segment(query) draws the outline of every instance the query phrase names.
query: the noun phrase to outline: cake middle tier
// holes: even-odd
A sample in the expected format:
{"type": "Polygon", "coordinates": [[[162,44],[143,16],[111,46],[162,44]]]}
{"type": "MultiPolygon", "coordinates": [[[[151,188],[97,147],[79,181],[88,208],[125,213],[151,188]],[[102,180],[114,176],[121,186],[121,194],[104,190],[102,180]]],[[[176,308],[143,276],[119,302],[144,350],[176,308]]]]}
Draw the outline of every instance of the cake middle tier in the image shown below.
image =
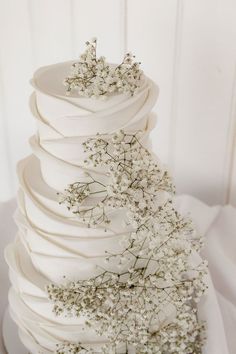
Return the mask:
{"type": "MultiPolygon", "coordinates": [[[[57,191],[48,186],[43,179],[40,172],[40,164],[36,157],[32,156],[19,163],[18,168],[20,187],[18,203],[20,211],[16,216],[16,220],[19,226],[20,236],[28,251],[34,265],[41,273],[46,275],[52,281],[58,282],[62,280],[64,276],[70,280],[86,279],[94,276],[105,269],[112,271],[119,271],[117,262],[107,263],[106,260],[107,252],[113,254],[117,254],[121,253],[125,246],[121,241],[132,232],[132,227],[126,223],[127,218],[124,210],[110,210],[109,215],[111,221],[110,225],[105,227],[101,225],[95,228],[88,228],[88,225],[70,212],[65,206],[59,205],[57,191]]],[[[127,269],[129,264],[123,265],[127,269]]]]}
{"type": "MultiPolygon", "coordinates": [[[[91,174],[96,179],[105,184],[107,184],[107,175],[108,169],[107,167],[99,166],[94,167],[86,164],[85,161],[88,158],[89,152],[85,152],[83,144],[90,137],[79,136],[63,138],[43,139],[36,135],[30,138],[30,144],[34,154],[40,159],[42,176],[47,184],[58,191],[62,191],[70,184],[84,178],[87,173],[91,174]]],[[[139,140],[142,145],[151,151],[151,145],[149,135],[155,125],[156,117],[154,114],[149,114],[149,116],[145,118],[145,128],[139,132],[139,140]]],[[[107,135],[105,139],[111,139],[111,135],[107,135]]],[[[132,131],[128,130],[129,133],[137,133],[137,131],[132,131]]],[[[96,136],[91,136],[90,138],[96,138],[96,136]]]]}

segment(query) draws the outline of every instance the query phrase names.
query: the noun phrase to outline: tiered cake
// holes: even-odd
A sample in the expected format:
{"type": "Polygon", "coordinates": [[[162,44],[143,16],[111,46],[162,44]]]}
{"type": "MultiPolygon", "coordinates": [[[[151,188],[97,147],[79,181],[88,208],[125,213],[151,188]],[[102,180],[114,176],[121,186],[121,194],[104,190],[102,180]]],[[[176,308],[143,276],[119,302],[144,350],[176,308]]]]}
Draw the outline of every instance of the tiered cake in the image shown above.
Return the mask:
{"type": "MultiPolygon", "coordinates": [[[[78,94],[75,84],[67,93],[64,80],[70,71],[72,61],[41,68],[33,75],[32,84],[35,90],[30,99],[31,110],[38,124],[38,132],[29,141],[34,154],[19,162],[18,171],[20,186],[18,197],[18,208],[15,217],[19,230],[14,243],[6,248],[6,259],[10,269],[11,288],[9,293],[10,313],[19,328],[19,336],[31,354],[68,353],[126,353],[130,352],[143,353],[176,353],[170,343],[178,343],[183,346],[181,353],[201,353],[199,334],[201,324],[188,328],[190,339],[186,339],[186,332],[177,339],[176,327],[170,327],[174,320],[185,321],[185,327],[190,326],[184,310],[181,316],[175,308],[187,301],[190,311],[193,291],[190,284],[178,292],[179,300],[174,292],[168,292],[176,278],[167,267],[166,272],[160,259],[173,259],[172,268],[182,266],[183,272],[178,279],[178,290],[184,279],[186,261],[178,255],[184,253],[191,257],[188,244],[184,243],[186,234],[192,232],[170,205],[170,195],[171,189],[168,175],[150,150],[149,133],[155,122],[155,116],[150,113],[157,99],[158,87],[142,73],[134,92],[110,91],[105,99],[87,94],[78,94]],[[114,168],[120,171],[117,162],[121,155],[120,145],[130,144],[126,139],[138,136],[135,143],[141,147],[141,159],[136,161],[130,151],[131,159],[125,157],[122,162],[127,161],[129,171],[134,170],[134,161],[138,167],[143,158],[142,151],[155,161],[154,165],[159,185],[157,189],[153,183],[149,192],[149,183],[144,175],[141,182],[143,189],[136,185],[135,210],[132,210],[132,199],[129,204],[121,204],[119,197],[115,200],[100,197],[98,185],[103,185],[103,196],[111,178],[116,177],[116,186],[120,188],[117,175],[114,176],[114,168]],[[144,191],[151,196],[151,202],[157,206],[155,213],[159,215],[155,235],[159,248],[167,244],[172,253],[167,256],[166,250],[161,254],[153,240],[147,245],[149,238],[135,240],[140,223],[141,218],[135,218],[136,214],[142,216],[145,226],[149,223],[149,217],[139,214],[138,210],[149,210],[145,203],[144,191]],[[139,287],[148,288],[144,283],[151,273],[150,283],[155,284],[153,297],[157,294],[156,303],[148,299],[150,305],[159,308],[153,319],[149,319],[151,329],[142,326],[146,308],[150,313],[147,303],[137,304],[144,292],[128,293],[136,288],[131,275],[138,270],[145,269],[144,281],[140,272],[139,287]],[[120,288],[113,291],[120,279],[115,275],[125,274],[121,288],[126,291],[127,304],[131,298],[135,306],[130,306],[122,320],[124,326],[131,329],[129,333],[123,329],[117,334],[114,330],[120,326],[118,310],[118,323],[110,310],[119,297],[120,288]],[[89,294],[92,308],[95,300],[102,298],[99,285],[110,283],[111,302],[106,299],[106,304],[89,311],[84,304],[88,300],[79,293],[78,286],[91,287],[89,294]],[[79,210],[79,201],[87,213],[91,204],[103,207],[103,219],[98,222],[101,215],[89,225],[88,214],[79,210]],[[113,145],[119,148],[113,156],[113,176],[109,158],[103,163],[100,142],[107,142],[109,157],[113,154],[113,145]],[[79,199],[79,187],[84,186],[86,181],[87,198],[79,199]],[[166,231],[172,221],[176,228],[167,235],[166,231]],[[140,316],[128,317],[137,306],[140,316]],[[171,235],[176,235],[175,244],[168,244],[171,235]],[[194,351],[186,350],[187,342],[191,342],[194,351]],[[106,205],[107,216],[105,218],[103,201],[110,200],[106,205]],[[94,182],[94,189],[88,189],[89,179],[94,182]],[[94,161],[94,148],[101,159],[94,161]],[[138,324],[140,322],[140,338],[136,334],[138,324]],[[98,284],[85,281],[100,279],[98,284]],[[163,341],[161,349],[154,344],[163,341]],[[159,299],[163,299],[163,307],[159,307],[159,299]],[[102,283],[100,277],[105,275],[106,282],[102,283]],[[168,302],[162,297],[165,291],[168,302]],[[152,265],[152,270],[148,269],[147,263],[152,265]],[[174,305],[170,304],[172,293],[174,305]],[[178,237],[182,231],[182,242],[178,237]],[[101,329],[97,329],[101,318],[101,329]],[[162,267],[161,272],[157,273],[158,267],[162,267]],[[83,305],[83,312],[77,309],[83,305]],[[136,335],[136,343],[131,333],[136,335]],[[134,240],[129,244],[131,235],[134,240]],[[114,323],[110,328],[109,320],[114,323]],[[105,321],[105,313],[109,314],[105,321]]],[[[195,287],[196,292],[204,293],[199,283],[195,287]]],[[[127,306],[123,296],[120,305],[123,310],[127,306]]],[[[193,260],[200,271],[202,262],[193,260]]],[[[99,85],[99,81],[93,81],[93,85],[99,85]]],[[[194,241],[190,248],[196,249],[194,241]]],[[[137,177],[130,184],[137,183],[137,177]]],[[[120,195],[124,195],[124,191],[120,190],[120,195]]],[[[139,174],[145,173],[140,169],[139,174]]]]}

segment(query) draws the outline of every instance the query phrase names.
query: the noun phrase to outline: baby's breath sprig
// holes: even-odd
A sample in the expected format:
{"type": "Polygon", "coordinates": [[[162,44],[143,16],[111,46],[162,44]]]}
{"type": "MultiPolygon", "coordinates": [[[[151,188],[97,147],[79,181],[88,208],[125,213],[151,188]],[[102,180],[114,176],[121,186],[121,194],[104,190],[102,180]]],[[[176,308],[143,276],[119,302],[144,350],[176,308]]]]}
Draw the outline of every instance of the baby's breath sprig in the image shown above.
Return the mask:
{"type": "Polygon", "coordinates": [[[58,315],[64,313],[76,316],[85,316],[87,326],[94,328],[97,334],[106,336],[110,343],[101,349],[101,353],[116,353],[116,347],[124,343],[135,347],[137,353],[147,354],[160,353],[200,354],[203,346],[205,329],[204,324],[197,319],[197,304],[207,288],[205,277],[207,273],[206,261],[193,262],[193,258],[202,246],[202,240],[197,234],[189,217],[183,216],[175,209],[171,196],[175,191],[169,174],[140,142],[140,131],[129,135],[122,130],[108,137],[99,134],[94,138],[90,138],[83,144],[85,152],[89,154],[86,163],[94,167],[107,166],[109,180],[108,184],[102,186],[90,176],[91,180],[85,183],[81,182],[70,185],[61,201],[76,214],[83,217],[83,220],[94,226],[101,222],[103,225],[110,221],[107,212],[110,208],[122,208],[127,210],[127,220],[133,230],[124,236],[121,241],[122,251],[117,254],[106,253],[105,263],[117,264],[117,272],[107,270],[105,264],[100,275],[90,279],[61,285],[50,284],[47,288],[49,298],[54,304],[54,312],[58,315]],[[83,205],[86,200],[94,198],[94,188],[99,186],[98,195],[101,195],[100,201],[91,208],[83,205]],[[102,216],[101,220],[90,212],[100,208],[102,216]],[[160,193],[169,196],[159,202],[160,193]]]}
{"type": "Polygon", "coordinates": [[[102,183],[95,180],[91,175],[87,174],[87,181],[80,182],[76,182],[71,184],[65,189],[64,193],[58,193],[59,197],[59,204],[65,204],[70,211],[74,214],[81,218],[82,221],[87,223],[88,227],[95,226],[99,224],[109,224],[110,221],[106,213],[106,207],[107,195],[106,186],[102,183]],[[92,205],[88,206],[84,205],[89,197],[96,196],[100,197],[100,201],[92,205]]]}
{"type": "Polygon", "coordinates": [[[80,57],[79,61],[74,63],[71,68],[71,72],[69,76],[64,79],[64,84],[69,95],[72,90],[77,90],[78,94],[83,97],[104,98],[115,92],[122,93],[127,93],[131,95],[134,95],[140,85],[140,83],[142,72],[139,67],[140,63],[134,61],[134,56],[130,53],[126,54],[121,64],[117,66],[112,65],[107,63],[104,56],[97,58],[96,48],[97,46],[97,39],[93,39],[85,43],[87,47],[84,53],[80,57]]]}
{"type": "MultiPolygon", "coordinates": [[[[64,342],[65,343],[57,344],[55,353],[58,354],[91,354],[91,352],[90,350],[85,348],[82,344],[78,343],[74,343],[64,342]]],[[[92,353],[95,354],[95,352],[92,353]]]]}
{"type": "MultiPolygon", "coordinates": [[[[98,349],[93,348],[88,345],[84,345],[80,343],[76,343],[64,342],[62,343],[57,345],[56,351],[53,353],[58,354],[115,354],[115,347],[111,344],[106,344],[100,345],[99,344],[98,349]]],[[[124,352],[124,354],[128,354],[127,347],[124,352]]]]}
{"type": "Polygon", "coordinates": [[[89,227],[95,227],[100,224],[104,223],[108,225],[110,223],[109,210],[125,208],[129,211],[127,214],[129,223],[136,228],[137,222],[143,222],[151,217],[156,217],[157,210],[156,198],[160,192],[174,193],[175,190],[170,176],[167,170],[162,167],[160,162],[154,159],[150,152],[140,143],[139,139],[140,131],[133,134],[128,134],[121,130],[109,137],[98,134],[95,138],[89,139],[83,143],[84,152],[90,154],[84,163],[94,167],[105,166],[107,169],[107,177],[110,179],[106,185],[100,181],[94,179],[91,174],[87,174],[87,181],[71,183],[64,193],[60,194],[60,203],[65,205],[70,210],[88,224],[89,227]],[[90,205],[84,205],[88,200],[89,196],[90,205]]]}

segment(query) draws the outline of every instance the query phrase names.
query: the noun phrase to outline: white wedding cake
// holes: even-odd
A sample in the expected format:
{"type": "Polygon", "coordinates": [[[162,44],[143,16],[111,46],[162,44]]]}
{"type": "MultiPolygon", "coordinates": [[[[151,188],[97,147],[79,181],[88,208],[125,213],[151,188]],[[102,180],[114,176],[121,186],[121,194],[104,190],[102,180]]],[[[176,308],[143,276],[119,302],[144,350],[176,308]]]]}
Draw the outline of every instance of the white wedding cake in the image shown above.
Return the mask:
{"type": "Polygon", "coordinates": [[[9,292],[10,314],[18,326],[20,339],[31,354],[68,353],[177,353],[174,348],[183,346],[179,353],[201,353],[201,331],[204,325],[198,322],[194,298],[199,298],[204,292],[204,265],[197,253],[199,240],[190,226],[190,221],[178,214],[172,205],[171,196],[173,189],[168,173],[151,151],[149,134],[155,124],[155,116],[151,111],[158,97],[158,89],[155,83],[141,72],[129,54],[122,66],[107,65],[104,58],[97,60],[94,53],[96,41],[87,43],[87,50],[76,65],[71,62],[60,63],[41,68],[36,71],[31,82],[35,90],[30,99],[30,106],[38,126],[38,132],[29,139],[33,154],[19,162],[17,171],[19,178],[18,208],[15,214],[18,232],[14,242],[7,247],[5,254],[10,270],[11,288],[9,292]],[[93,76],[88,85],[88,67],[93,76]],[[155,223],[150,223],[150,214],[155,215],[155,223]],[[82,72],[84,81],[80,81],[82,72]],[[72,66],[74,71],[69,75],[72,66]]]}

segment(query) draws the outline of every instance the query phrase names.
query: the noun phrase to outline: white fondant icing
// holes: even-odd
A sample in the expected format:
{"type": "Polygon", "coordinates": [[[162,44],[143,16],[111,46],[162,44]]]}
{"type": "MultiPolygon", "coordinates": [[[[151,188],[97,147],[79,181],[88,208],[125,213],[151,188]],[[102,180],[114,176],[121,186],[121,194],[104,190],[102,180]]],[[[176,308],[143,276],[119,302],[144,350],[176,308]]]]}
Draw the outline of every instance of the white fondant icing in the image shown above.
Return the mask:
{"type": "MultiPolygon", "coordinates": [[[[157,100],[158,88],[151,80],[143,76],[141,85],[136,95],[113,94],[104,101],[79,97],[75,91],[68,97],[62,81],[68,74],[71,61],[42,68],[37,71],[31,81],[35,91],[30,100],[30,107],[38,126],[38,134],[29,140],[34,154],[19,163],[18,172],[20,187],[18,198],[18,210],[14,216],[19,229],[15,242],[7,247],[5,256],[10,269],[10,278],[12,285],[9,295],[12,317],[19,327],[20,339],[32,354],[40,353],[49,354],[55,350],[56,343],[67,340],[93,344],[99,352],[99,344],[107,339],[96,336],[93,331],[84,328],[84,318],[68,318],[64,316],[56,317],[52,310],[53,305],[49,302],[44,287],[51,282],[63,283],[69,280],[87,279],[101,273],[104,269],[118,271],[118,265],[115,261],[111,264],[105,262],[106,252],[115,253],[122,252],[124,246],[119,241],[132,230],[125,222],[126,218],[123,210],[110,211],[111,223],[106,231],[102,225],[96,228],[89,228],[66,209],[58,204],[57,192],[65,189],[68,184],[85,178],[84,171],[89,171],[93,177],[104,183],[109,183],[105,168],[96,169],[89,168],[84,165],[85,154],[80,144],[97,133],[110,134],[119,129],[123,129],[130,133],[140,130],[142,144],[150,149],[149,133],[155,124],[155,116],[149,113],[157,100]]],[[[164,202],[166,197],[165,193],[160,193],[160,204],[164,202]]],[[[124,269],[129,268],[129,262],[124,265],[124,269]]],[[[89,202],[95,203],[95,198],[89,202]]]]}

